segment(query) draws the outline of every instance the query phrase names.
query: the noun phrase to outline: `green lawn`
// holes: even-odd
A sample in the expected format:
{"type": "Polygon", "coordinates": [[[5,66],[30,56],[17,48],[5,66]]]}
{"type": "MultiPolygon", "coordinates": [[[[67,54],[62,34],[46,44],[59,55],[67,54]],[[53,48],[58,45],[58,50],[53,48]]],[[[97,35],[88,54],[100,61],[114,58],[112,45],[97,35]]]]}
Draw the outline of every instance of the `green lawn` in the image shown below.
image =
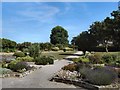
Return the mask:
{"type": "Polygon", "coordinates": [[[60,60],[70,55],[71,55],[77,51],[69,51],[65,52],[61,51],[57,52],[59,51],[53,51],[51,52],[42,52],[41,56],[42,55],[49,56],[54,56],[56,58],[54,59],[59,59],[60,60]]]}
{"type": "Polygon", "coordinates": [[[107,52],[109,53],[103,52],[94,52],[102,55],[107,54],[115,54],[119,56],[120,56],[120,52],[107,52]]]}

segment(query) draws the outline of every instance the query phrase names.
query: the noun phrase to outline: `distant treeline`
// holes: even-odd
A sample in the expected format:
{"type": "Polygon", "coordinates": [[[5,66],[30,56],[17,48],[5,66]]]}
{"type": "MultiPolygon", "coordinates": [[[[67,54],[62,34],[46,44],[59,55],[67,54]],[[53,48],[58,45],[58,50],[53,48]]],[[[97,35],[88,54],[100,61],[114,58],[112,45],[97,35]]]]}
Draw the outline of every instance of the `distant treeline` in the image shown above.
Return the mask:
{"type": "Polygon", "coordinates": [[[62,44],[58,44],[54,45],[54,44],[48,42],[44,43],[35,43],[29,42],[17,43],[14,41],[8,39],[2,38],[0,38],[1,46],[0,45],[1,51],[2,52],[13,52],[17,50],[23,51],[27,51],[29,47],[31,47],[33,45],[38,45],[40,50],[48,51],[52,49],[53,47],[57,47],[62,50],[64,47],[71,47],[73,46],[68,44],[66,45],[62,44]]]}

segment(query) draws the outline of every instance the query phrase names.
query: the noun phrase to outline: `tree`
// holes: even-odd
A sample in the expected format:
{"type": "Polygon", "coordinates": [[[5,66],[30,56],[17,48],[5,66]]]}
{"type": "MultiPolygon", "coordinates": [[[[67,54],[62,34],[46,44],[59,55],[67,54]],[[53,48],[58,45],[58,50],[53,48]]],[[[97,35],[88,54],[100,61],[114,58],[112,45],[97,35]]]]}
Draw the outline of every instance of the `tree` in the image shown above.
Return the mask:
{"type": "Polygon", "coordinates": [[[59,26],[54,27],[51,31],[50,40],[51,43],[55,45],[58,44],[62,44],[67,45],[68,43],[68,34],[67,29],[66,31],[63,27],[59,26]]]}
{"type": "Polygon", "coordinates": [[[120,11],[113,11],[111,14],[112,17],[113,15],[113,26],[112,24],[114,33],[113,35],[113,39],[114,41],[113,42],[114,46],[118,47],[119,49],[120,47],[120,11]]]}
{"type": "MultiPolygon", "coordinates": [[[[75,38],[75,45],[78,46],[78,49],[83,51],[83,52],[85,56],[85,52],[88,51],[86,50],[91,51],[91,48],[94,46],[96,46],[96,43],[92,37],[89,33],[90,32],[85,31],[83,32],[75,38]]],[[[74,38],[73,37],[73,39],[74,39],[74,38]]]]}
{"type": "Polygon", "coordinates": [[[3,38],[1,39],[2,43],[2,47],[3,51],[6,50],[4,51],[8,51],[12,50],[13,51],[16,47],[17,43],[14,41],[7,39],[3,38]]]}
{"type": "Polygon", "coordinates": [[[19,43],[17,44],[17,48],[22,51],[24,50],[22,49],[28,49],[28,47],[29,47],[33,44],[30,42],[22,42],[24,43],[19,43]]]}
{"type": "Polygon", "coordinates": [[[105,20],[104,18],[104,21],[100,22],[94,22],[90,27],[89,31],[91,36],[93,36],[96,41],[96,43],[98,43],[97,47],[98,46],[101,44],[102,44],[103,48],[104,46],[107,53],[108,51],[108,47],[110,42],[112,42],[112,36],[113,32],[112,28],[113,24],[112,26],[113,22],[112,24],[112,18],[111,20],[108,16],[105,20]]]}

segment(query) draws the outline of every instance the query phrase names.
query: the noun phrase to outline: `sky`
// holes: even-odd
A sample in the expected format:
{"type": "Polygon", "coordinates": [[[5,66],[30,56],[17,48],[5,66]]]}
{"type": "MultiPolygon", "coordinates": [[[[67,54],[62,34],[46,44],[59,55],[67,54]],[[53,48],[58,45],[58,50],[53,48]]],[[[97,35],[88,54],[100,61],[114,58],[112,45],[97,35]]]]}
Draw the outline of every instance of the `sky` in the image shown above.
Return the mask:
{"type": "MultiPolygon", "coordinates": [[[[101,21],[105,19],[106,17],[110,17],[111,15],[109,14],[113,11],[118,9],[118,3],[116,2],[3,2],[2,5],[2,38],[7,38],[16,41],[17,43],[28,42],[49,42],[50,40],[51,29],[58,25],[61,26],[67,30],[69,35],[69,41],[71,41],[72,37],[74,37],[81,33],[83,31],[87,31],[92,23],[96,21],[101,21]]],[[[1,3],[0,5],[1,7],[1,3]]]]}

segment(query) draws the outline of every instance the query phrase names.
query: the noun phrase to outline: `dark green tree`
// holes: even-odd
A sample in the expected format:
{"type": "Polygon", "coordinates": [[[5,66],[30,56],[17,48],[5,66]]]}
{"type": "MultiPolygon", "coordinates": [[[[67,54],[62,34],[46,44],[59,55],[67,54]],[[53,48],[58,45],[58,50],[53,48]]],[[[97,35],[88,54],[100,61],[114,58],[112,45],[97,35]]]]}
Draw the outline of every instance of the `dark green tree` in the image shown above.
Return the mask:
{"type": "Polygon", "coordinates": [[[114,33],[113,36],[113,38],[114,42],[113,40],[114,46],[115,46],[119,48],[120,50],[120,11],[113,11],[111,14],[112,17],[113,15],[113,26],[112,24],[114,33]]]}
{"type": "Polygon", "coordinates": [[[87,51],[91,51],[92,49],[92,47],[96,46],[96,43],[94,38],[92,38],[92,36],[88,33],[90,32],[85,31],[83,32],[79,35],[76,37],[75,41],[75,45],[78,46],[78,49],[83,51],[84,55],[85,55],[86,50],[87,51]]]}
{"type": "Polygon", "coordinates": [[[12,50],[13,52],[16,47],[17,43],[14,41],[7,39],[3,38],[1,39],[2,43],[2,47],[3,51],[6,50],[4,51],[9,51],[12,50]]]}
{"type": "Polygon", "coordinates": [[[17,48],[22,51],[24,50],[22,49],[28,49],[28,47],[29,47],[33,44],[30,42],[22,42],[24,43],[19,43],[17,44],[17,48]]]}
{"type": "Polygon", "coordinates": [[[51,31],[50,40],[50,42],[55,45],[57,44],[61,44],[66,45],[69,43],[68,40],[68,34],[67,29],[66,31],[63,27],[59,26],[54,27],[51,31]]]}

